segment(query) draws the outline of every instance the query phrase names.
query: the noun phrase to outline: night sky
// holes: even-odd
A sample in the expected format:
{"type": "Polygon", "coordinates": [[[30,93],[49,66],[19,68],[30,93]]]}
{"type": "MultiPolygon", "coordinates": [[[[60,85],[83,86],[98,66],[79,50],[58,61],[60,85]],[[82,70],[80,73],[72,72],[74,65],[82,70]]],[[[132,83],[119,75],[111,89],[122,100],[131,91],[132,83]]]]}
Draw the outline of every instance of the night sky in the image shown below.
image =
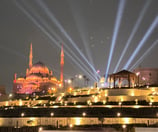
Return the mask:
{"type": "Polygon", "coordinates": [[[17,76],[24,76],[26,72],[27,66],[28,68],[30,43],[32,42],[33,48],[33,63],[40,61],[44,63],[51,71],[52,69],[54,74],[59,80],[60,66],[60,48],[62,43],[64,47],[65,57],[64,75],[65,79],[73,77],[77,74],[82,74],[87,76],[93,81],[95,77],[94,71],[100,70],[100,76],[105,75],[109,60],[110,50],[112,47],[112,43],[116,46],[113,48],[112,57],[110,61],[108,73],[113,73],[115,68],[127,42],[134,28],[137,28],[121,61],[116,71],[119,71],[123,69],[134,52],[142,42],[142,45],[135,56],[134,56],[127,69],[128,71],[134,64],[134,68],[141,67],[149,67],[158,68],[158,63],[157,59],[158,55],[158,46],[157,42],[158,36],[158,0],[128,0],[124,1],[114,0],[39,0],[0,0],[0,61],[1,59],[0,68],[0,84],[6,86],[6,91],[9,92],[12,90],[12,85],[14,73],[17,73],[17,76]],[[148,30],[154,21],[156,23],[150,33],[148,30]],[[152,45],[155,41],[155,45],[148,53],[147,51],[152,45]],[[145,56],[135,65],[137,61],[143,55],[145,56]],[[123,13],[118,15],[119,11],[123,13]],[[147,32],[149,32],[149,36],[147,36],[147,32]],[[117,38],[113,38],[115,34],[117,38]],[[120,24],[118,23],[120,19],[120,24]]]}

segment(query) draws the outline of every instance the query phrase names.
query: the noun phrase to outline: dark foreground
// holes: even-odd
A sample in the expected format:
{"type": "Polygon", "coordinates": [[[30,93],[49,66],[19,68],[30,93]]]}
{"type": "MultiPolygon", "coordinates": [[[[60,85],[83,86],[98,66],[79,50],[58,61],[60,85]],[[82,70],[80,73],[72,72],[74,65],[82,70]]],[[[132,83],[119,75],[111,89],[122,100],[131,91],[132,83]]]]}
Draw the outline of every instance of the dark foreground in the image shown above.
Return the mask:
{"type": "Polygon", "coordinates": [[[128,127],[126,128],[122,128],[122,125],[111,125],[95,126],[77,126],[72,128],[68,127],[62,128],[55,128],[51,126],[42,126],[26,127],[17,128],[13,127],[0,127],[0,132],[67,132],[71,131],[72,132],[91,132],[89,131],[98,132],[135,132],[135,128],[137,127],[138,128],[143,127],[144,131],[145,129],[156,128],[157,131],[158,126],[147,126],[144,124],[135,125],[137,124],[134,125],[128,125],[128,127]]]}
{"type": "Polygon", "coordinates": [[[25,117],[50,117],[50,113],[52,112],[54,113],[54,117],[82,117],[82,113],[85,112],[86,112],[86,117],[116,117],[118,112],[122,113],[121,114],[121,117],[127,117],[144,118],[157,118],[158,116],[158,107],[139,108],[126,108],[122,107],[118,108],[107,108],[103,107],[97,108],[71,108],[67,107],[63,108],[34,108],[16,107],[12,108],[8,107],[7,109],[1,108],[0,111],[0,117],[21,117],[21,113],[23,112],[25,113],[25,117]]]}

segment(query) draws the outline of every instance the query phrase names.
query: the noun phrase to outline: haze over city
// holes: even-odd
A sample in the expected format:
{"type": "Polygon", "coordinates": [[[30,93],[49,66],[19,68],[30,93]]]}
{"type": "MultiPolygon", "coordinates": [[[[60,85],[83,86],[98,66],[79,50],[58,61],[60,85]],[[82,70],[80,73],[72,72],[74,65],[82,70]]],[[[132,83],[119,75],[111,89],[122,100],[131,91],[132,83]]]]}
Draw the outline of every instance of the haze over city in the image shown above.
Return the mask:
{"type": "Polygon", "coordinates": [[[67,0],[63,1],[59,0],[30,0],[32,1],[16,0],[12,1],[0,0],[0,14],[1,18],[0,27],[0,57],[1,61],[0,66],[0,84],[6,85],[6,91],[8,92],[12,90],[12,85],[14,73],[18,73],[18,76],[25,75],[29,62],[29,53],[30,45],[32,42],[33,50],[33,63],[40,61],[47,65],[53,72],[53,74],[59,78],[60,70],[60,55],[61,45],[63,44],[65,56],[64,75],[65,78],[69,78],[74,76],[77,74],[82,74],[88,76],[92,81],[96,81],[96,74],[100,76],[106,75],[110,73],[117,72],[123,69],[132,70],[138,67],[147,67],[158,68],[157,56],[158,45],[157,47],[158,39],[157,41],[158,31],[158,7],[157,9],[158,1],[156,0],[119,0],[121,1],[115,0],[67,0]]]}

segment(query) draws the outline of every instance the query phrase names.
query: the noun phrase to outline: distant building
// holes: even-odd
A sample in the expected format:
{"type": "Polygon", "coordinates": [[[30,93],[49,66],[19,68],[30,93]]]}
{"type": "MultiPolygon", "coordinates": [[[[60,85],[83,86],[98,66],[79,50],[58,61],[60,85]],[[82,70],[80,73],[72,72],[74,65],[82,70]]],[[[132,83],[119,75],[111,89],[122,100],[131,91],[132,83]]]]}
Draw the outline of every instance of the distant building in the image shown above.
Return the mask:
{"type": "Polygon", "coordinates": [[[18,77],[18,79],[16,74],[15,73],[13,84],[13,93],[21,94],[25,94],[40,93],[44,94],[56,92],[57,89],[62,86],[63,82],[63,70],[64,60],[64,56],[63,47],[61,52],[62,53],[61,57],[62,61],[62,66],[61,64],[62,69],[61,76],[62,77],[61,80],[57,80],[53,75],[53,72],[46,67],[44,63],[40,62],[40,61],[34,64],[32,64],[32,57],[33,59],[32,50],[32,44],[31,44],[29,60],[29,67],[26,71],[26,75],[21,77],[18,77]]]}
{"type": "Polygon", "coordinates": [[[2,95],[6,95],[5,85],[4,87],[4,85],[0,85],[0,97],[2,95]]]}
{"type": "Polygon", "coordinates": [[[137,76],[137,83],[138,81],[140,85],[158,85],[158,68],[138,68],[133,71],[137,76]]]}
{"type": "Polygon", "coordinates": [[[115,88],[130,87],[128,88],[132,87],[135,87],[136,82],[135,80],[136,76],[135,73],[129,72],[131,71],[123,70],[121,71],[120,71],[116,73],[111,74],[108,76],[109,86],[111,88],[115,88]]]}
{"type": "Polygon", "coordinates": [[[7,98],[6,90],[4,85],[0,85],[0,101],[6,100],[7,98]]]}

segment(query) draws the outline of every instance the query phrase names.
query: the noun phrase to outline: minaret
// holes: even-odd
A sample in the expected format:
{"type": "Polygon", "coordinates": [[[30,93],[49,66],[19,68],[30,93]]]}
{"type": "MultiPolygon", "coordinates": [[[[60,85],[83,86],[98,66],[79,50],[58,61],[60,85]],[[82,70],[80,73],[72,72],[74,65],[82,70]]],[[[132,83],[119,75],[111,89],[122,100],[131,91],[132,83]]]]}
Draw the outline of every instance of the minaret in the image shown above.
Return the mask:
{"type": "Polygon", "coordinates": [[[16,83],[17,75],[17,73],[15,73],[14,76],[14,81],[12,82],[16,83]]]}
{"type": "Polygon", "coordinates": [[[61,60],[60,65],[61,67],[60,80],[63,87],[63,72],[64,60],[64,55],[63,46],[62,44],[61,51],[61,60]]]}
{"type": "Polygon", "coordinates": [[[32,44],[31,42],[30,49],[29,62],[29,68],[33,67],[32,66],[32,57],[33,59],[32,50],[32,44]]]}

